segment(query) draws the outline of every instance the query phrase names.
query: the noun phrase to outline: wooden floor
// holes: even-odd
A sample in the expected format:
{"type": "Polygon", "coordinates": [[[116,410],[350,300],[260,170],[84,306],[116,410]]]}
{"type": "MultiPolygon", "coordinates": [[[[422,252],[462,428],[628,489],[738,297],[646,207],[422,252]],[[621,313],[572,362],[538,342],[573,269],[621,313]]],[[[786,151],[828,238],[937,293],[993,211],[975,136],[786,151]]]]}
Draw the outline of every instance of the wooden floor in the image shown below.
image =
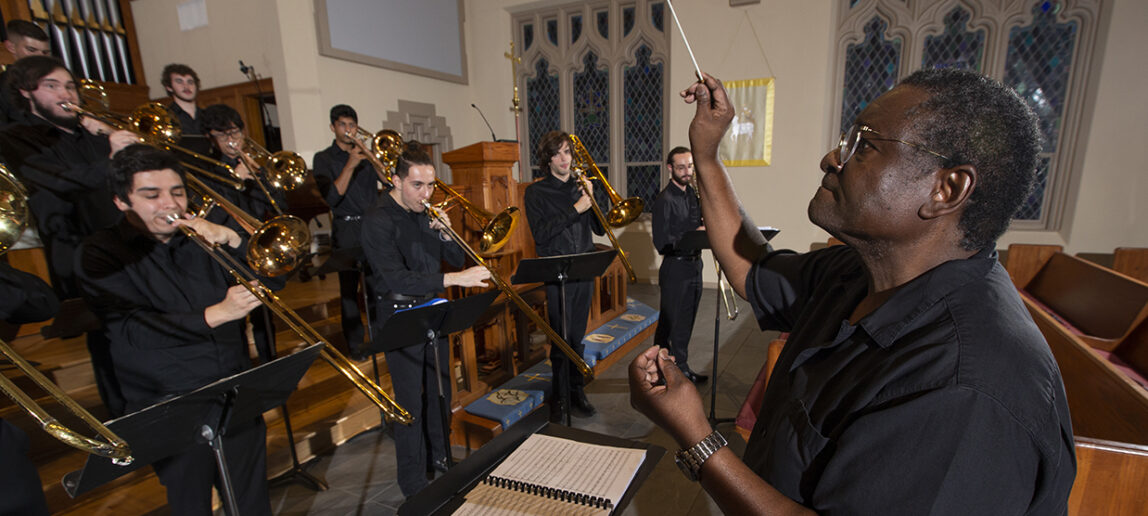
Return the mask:
{"type": "MultiPolygon", "coordinates": [[[[87,454],[58,442],[37,427],[34,421],[3,396],[0,400],[0,417],[23,429],[29,435],[31,455],[38,468],[52,514],[135,514],[166,513],[165,491],[149,468],[143,468],[73,500],[61,487],[61,478],[67,473],[82,468],[87,454]]],[[[298,459],[304,462],[339,445],[355,435],[381,424],[379,411],[330,366],[320,360],[311,367],[288,402],[298,459]]],[[[99,399],[84,338],[44,340],[37,335],[16,338],[10,343],[21,356],[35,363],[39,369],[100,420],[107,420],[107,413],[99,399]]],[[[330,275],[305,282],[293,281],[278,295],[333,344],[343,347],[339,313],[337,276],[330,275]]],[[[292,464],[281,412],[277,410],[264,414],[268,427],[268,470],[272,477],[288,470],[292,464]]],[[[68,426],[91,436],[78,422],[23,376],[7,367],[3,372],[68,426]]],[[[277,352],[283,356],[303,346],[302,339],[282,325],[277,330],[277,352]]],[[[380,386],[389,391],[390,385],[384,362],[380,361],[380,386]]],[[[366,374],[372,374],[372,363],[368,361],[357,364],[366,374]]]]}

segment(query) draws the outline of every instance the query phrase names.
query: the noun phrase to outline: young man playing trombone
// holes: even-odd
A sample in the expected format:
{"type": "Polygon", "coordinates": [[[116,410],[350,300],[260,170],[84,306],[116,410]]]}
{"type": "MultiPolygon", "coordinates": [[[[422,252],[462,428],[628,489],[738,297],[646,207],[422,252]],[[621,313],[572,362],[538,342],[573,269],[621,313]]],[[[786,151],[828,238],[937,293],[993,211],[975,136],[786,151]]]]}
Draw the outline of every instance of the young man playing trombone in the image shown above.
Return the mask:
{"type": "MultiPolygon", "coordinates": [[[[560,131],[553,131],[543,135],[537,150],[538,163],[546,172],[546,176],[525,188],[524,207],[538,256],[543,257],[589,252],[594,250],[591,232],[602,236],[606,232],[591,211],[592,189],[580,186],[581,179],[574,177],[571,167],[573,161],[571,140],[568,134],[560,131]]],[[[590,309],[593,281],[584,280],[566,282],[566,314],[559,313],[560,289],[558,283],[547,283],[546,288],[549,324],[556,329],[568,328],[563,338],[580,357],[584,349],[583,340],[590,309]],[[562,317],[566,318],[567,326],[562,325],[562,317]]],[[[566,421],[560,392],[569,392],[571,415],[588,418],[597,412],[584,394],[584,377],[571,370],[573,366],[560,349],[551,346],[550,358],[554,374],[553,395],[550,399],[551,408],[550,421],[566,421]],[[569,390],[558,388],[565,383],[569,390]]]]}
{"type": "MultiPolygon", "coordinates": [[[[335,134],[331,146],[317,153],[313,160],[313,169],[316,185],[331,210],[333,250],[348,249],[359,247],[363,215],[377,202],[379,178],[364,153],[361,146],[355,143],[358,128],[356,111],[348,105],[342,104],[330,108],[331,131],[335,134]]],[[[353,270],[338,271],[342,315],[341,320],[343,333],[352,358],[365,360],[364,330],[359,310],[360,272],[353,270]]],[[[355,260],[365,267],[361,251],[355,260]]],[[[363,273],[369,278],[371,272],[366,268],[363,273]]],[[[368,311],[374,304],[369,303],[368,311]]],[[[368,300],[373,297],[368,293],[368,300]]]]}
{"type": "MultiPolygon", "coordinates": [[[[96,233],[85,240],[77,256],[77,272],[85,298],[106,327],[116,376],[130,413],[242,371],[250,366],[244,329],[244,317],[260,303],[244,286],[233,285],[230,274],[178,227],[189,226],[204,239],[243,262],[247,239],[229,228],[198,218],[185,218],[188,208],[181,164],[172,154],[150,147],[136,144],[122,151],[112,162],[109,184],[114,194],[114,206],[126,216],[116,225],[96,233]]],[[[230,431],[223,437],[229,469],[241,514],[270,514],[266,470],[265,426],[258,416],[247,425],[230,431]]],[[[211,513],[211,488],[219,482],[211,447],[202,443],[152,464],[166,489],[172,515],[211,513]]]]}
{"type": "MultiPolygon", "coordinates": [[[[441,273],[442,262],[458,267],[464,264],[464,252],[443,228],[451,223],[444,212],[437,221],[428,215],[426,205],[435,188],[436,175],[432,160],[417,142],[411,142],[398,161],[393,178],[394,188],[379,199],[378,205],[368,212],[363,221],[362,246],[372,271],[371,281],[374,292],[379,294],[373,331],[376,342],[386,339],[378,331],[396,311],[424,303],[451,286],[485,287],[491,272],[479,264],[457,272],[441,273]]],[[[410,497],[427,485],[428,465],[436,470],[446,471],[449,450],[445,449],[434,362],[437,355],[444,385],[451,381],[448,340],[442,337],[436,342],[437,352],[425,345],[415,345],[385,353],[397,403],[408,410],[415,420],[414,426],[396,425],[394,431],[399,486],[404,496],[410,497]]],[[[450,407],[450,387],[445,387],[445,406],[450,407]]]]}

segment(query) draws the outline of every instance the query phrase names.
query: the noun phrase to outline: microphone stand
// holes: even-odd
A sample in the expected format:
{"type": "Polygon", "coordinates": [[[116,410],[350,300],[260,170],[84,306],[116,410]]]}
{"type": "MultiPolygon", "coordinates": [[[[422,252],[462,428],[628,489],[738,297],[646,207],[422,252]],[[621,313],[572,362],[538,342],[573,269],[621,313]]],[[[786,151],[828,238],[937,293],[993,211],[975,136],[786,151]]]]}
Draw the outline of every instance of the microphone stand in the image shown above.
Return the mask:
{"type": "MultiPolygon", "coordinates": [[[[257,100],[261,116],[261,124],[265,133],[269,132],[271,117],[268,109],[264,100],[264,96],[254,66],[245,65],[240,59],[240,71],[250,80],[254,83],[257,93],[257,100]]],[[[274,138],[278,143],[272,146],[270,135],[265,135],[265,146],[269,151],[274,152],[282,149],[281,137],[274,138]]]]}

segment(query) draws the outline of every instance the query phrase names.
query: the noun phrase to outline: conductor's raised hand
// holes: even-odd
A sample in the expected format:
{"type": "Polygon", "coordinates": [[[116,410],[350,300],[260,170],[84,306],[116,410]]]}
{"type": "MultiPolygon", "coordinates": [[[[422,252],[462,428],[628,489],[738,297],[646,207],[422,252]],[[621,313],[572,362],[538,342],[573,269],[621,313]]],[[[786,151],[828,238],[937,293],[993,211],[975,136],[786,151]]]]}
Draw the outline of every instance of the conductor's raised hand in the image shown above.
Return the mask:
{"type": "Polygon", "coordinates": [[[632,406],[670,434],[683,447],[691,446],[706,437],[712,429],[704,413],[701,398],[693,384],[682,373],[665,349],[653,346],[637,356],[629,368],[630,399],[632,406]],[[661,385],[658,380],[665,380],[661,385]]]}
{"type": "Polygon", "coordinates": [[[720,140],[727,130],[734,116],[734,109],[720,80],[703,73],[701,81],[692,84],[680,93],[686,103],[696,103],[696,112],[689,128],[689,136],[694,159],[711,156],[716,157],[720,140]]]}

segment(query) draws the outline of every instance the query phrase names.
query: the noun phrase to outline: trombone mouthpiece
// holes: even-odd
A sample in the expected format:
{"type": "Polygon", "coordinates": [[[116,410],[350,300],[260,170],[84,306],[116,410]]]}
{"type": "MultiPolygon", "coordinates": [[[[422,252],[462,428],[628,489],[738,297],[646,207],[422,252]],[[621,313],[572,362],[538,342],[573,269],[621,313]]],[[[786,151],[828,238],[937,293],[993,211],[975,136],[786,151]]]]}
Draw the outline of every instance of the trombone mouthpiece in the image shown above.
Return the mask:
{"type": "Polygon", "coordinates": [[[164,216],[164,218],[169,224],[174,224],[175,220],[176,220],[180,217],[174,214],[168,214],[164,216]]]}

